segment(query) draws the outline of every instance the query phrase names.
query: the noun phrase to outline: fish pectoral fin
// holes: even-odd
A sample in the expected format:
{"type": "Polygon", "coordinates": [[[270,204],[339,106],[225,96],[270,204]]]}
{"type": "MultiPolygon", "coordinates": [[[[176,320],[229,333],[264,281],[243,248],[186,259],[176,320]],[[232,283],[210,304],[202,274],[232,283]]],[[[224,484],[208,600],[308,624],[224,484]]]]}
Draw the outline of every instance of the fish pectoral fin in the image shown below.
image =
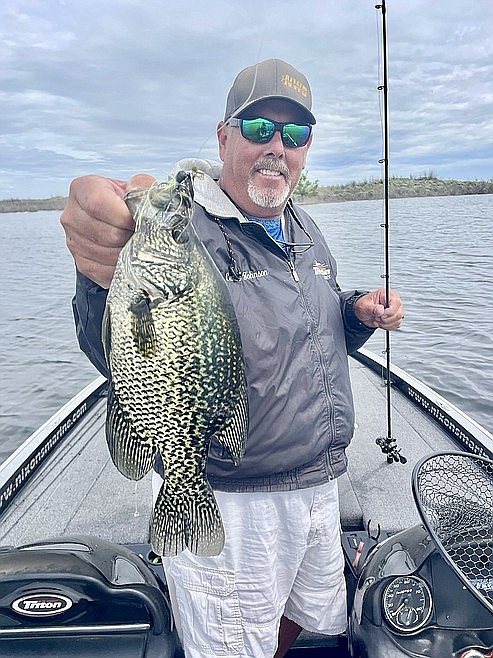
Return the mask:
{"type": "Polygon", "coordinates": [[[157,336],[154,322],[151,311],[151,307],[152,303],[149,294],[142,289],[139,296],[132,301],[129,308],[131,316],[131,330],[135,345],[139,352],[145,357],[154,357],[157,353],[157,336]]]}
{"type": "Polygon", "coordinates": [[[235,466],[238,466],[245,451],[248,432],[248,407],[246,395],[240,397],[232,413],[230,409],[228,414],[222,418],[222,422],[218,426],[213,435],[223,448],[235,466]]]}
{"type": "Polygon", "coordinates": [[[158,555],[165,556],[174,556],[187,548],[194,554],[206,556],[212,556],[219,555],[224,546],[225,536],[219,509],[212,490],[205,477],[196,480],[189,489],[178,494],[172,484],[165,480],[157,497],[151,520],[151,543],[153,551],[158,555]]]}
{"type": "Polygon", "coordinates": [[[132,480],[140,480],[151,470],[154,464],[156,450],[152,445],[144,441],[137,433],[130,422],[121,406],[113,384],[110,380],[107,399],[106,434],[106,440],[113,463],[124,476],[132,480]]]}

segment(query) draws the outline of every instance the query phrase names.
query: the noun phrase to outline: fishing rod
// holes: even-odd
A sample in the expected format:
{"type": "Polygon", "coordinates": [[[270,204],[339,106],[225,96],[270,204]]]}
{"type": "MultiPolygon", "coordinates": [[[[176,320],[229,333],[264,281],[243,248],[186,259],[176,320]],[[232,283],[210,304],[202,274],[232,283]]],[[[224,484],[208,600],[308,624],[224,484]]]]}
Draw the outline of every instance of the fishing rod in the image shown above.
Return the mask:
{"type": "MultiPolygon", "coordinates": [[[[388,90],[388,55],[387,32],[387,16],[386,1],[382,0],[380,4],[374,6],[381,11],[382,71],[383,77],[382,84],[376,88],[383,93],[383,158],[378,161],[384,168],[384,192],[383,196],[384,206],[384,221],[382,225],[384,232],[385,272],[382,276],[385,280],[385,306],[389,306],[390,292],[390,213],[389,209],[390,165],[389,144],[390,140],[388,90]]],[[[387,329],[385,337],[386,371],[385,377],[387,420],[387,436],[377,438],[376,442],[387,457],[387,463],[395,462],[406,463],[407,459],[400,453],[396,440],[392,435],[392,414],[391,391],[392,386],[391,373],[391,344],[390,333],[387,329]]]]}

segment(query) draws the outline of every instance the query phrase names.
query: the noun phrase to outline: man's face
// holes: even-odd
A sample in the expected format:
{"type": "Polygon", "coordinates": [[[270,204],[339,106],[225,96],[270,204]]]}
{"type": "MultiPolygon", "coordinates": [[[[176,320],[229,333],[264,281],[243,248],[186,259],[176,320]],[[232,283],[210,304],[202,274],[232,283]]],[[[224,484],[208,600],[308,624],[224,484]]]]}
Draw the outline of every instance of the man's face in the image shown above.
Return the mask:
{"type": "MultiPolygon", "coordinates": [[[[220,122],[218,126],[219,156],[224,163],[220,181],[221,187],[247,215],[259,218],[272,218],[279,217],[296,186],[306,162],[307,153],[311,143],[312,135],[305,147],[289,148],[283,144],[281,134],[277,131],[269,142],[262,144],[251,142],[243,137],[239,127],[232,127],[220,122]]],[[[255,116],[282,122],[306,123],[302,112],[293,104],[276,99],[256,103],[254,111],[255,116]]]]}

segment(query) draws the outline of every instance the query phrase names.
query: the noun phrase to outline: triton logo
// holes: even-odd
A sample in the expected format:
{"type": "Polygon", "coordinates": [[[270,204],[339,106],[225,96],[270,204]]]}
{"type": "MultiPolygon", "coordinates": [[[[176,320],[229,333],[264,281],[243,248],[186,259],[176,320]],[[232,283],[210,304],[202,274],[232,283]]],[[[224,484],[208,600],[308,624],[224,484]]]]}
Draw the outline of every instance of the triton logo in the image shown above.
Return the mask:
{"type": "Polygon", "coordinates": [[[53,616],[64,612],[70,609],[74,602],[69,598],[62,595],[41,593],[39,594],[32,594],[24,596],[12,602],[11,607],[13,610],[21,614],[31,616],[53,616]]]}

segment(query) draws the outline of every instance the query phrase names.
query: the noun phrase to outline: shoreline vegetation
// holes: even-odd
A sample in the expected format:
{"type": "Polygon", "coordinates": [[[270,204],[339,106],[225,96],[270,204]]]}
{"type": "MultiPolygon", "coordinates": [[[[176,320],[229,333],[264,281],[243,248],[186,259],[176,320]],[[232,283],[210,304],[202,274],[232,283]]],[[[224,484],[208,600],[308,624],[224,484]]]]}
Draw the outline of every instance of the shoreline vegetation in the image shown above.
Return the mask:
{"type": "Polygon", "coordinates": [[[55,196],[45,199],[12,199],[0,200],[0,213],[32,212],[43,211],[62,211],[66,204],[67,198],[60,196],[55,196]]]}
{"type": "MultiPolygon", "coordinates": [[[[407,178],[392,177],[389,184],[389,197],[394,198],[493,194],[493,179],[485,180],[464,181],[441,179],[434,176],[431,172],[422,176],[411,176],[407,178]]],[[[366,200],[378,200],[383,198],[383,181],[379,179],[364,180],[359,182],[353,181],[344,185],[321,186],[318,181],[311,182],[304,173],[293,197],[296,202],[302,204],[312,204],[366,200]]],[[[68,198],[60,196],[54,196],[46,199],[12,199],[0,200],[0,213],[32,212],[43,211],[62,211],[68,198]]]]}
{"type": "MultiPolygon", "coordinates": [[[[443,179],[438,178],[431,172],[422,176],[398,177],[391,177],[389,184],[389,195],[390,199],[416,197],[451,196],[493,194],[493,179],[487,180],[468,180],[464,181],[443,179]]],[[[330,186],[320,186],[318,181],[312,182],[303,173],[293,199],[300,204],[310,204],[370,200],[382,200],[384,193],[384,183],[382,179],[374,179],[357,182],[353,181],[347,184],[330,186]]]]}

